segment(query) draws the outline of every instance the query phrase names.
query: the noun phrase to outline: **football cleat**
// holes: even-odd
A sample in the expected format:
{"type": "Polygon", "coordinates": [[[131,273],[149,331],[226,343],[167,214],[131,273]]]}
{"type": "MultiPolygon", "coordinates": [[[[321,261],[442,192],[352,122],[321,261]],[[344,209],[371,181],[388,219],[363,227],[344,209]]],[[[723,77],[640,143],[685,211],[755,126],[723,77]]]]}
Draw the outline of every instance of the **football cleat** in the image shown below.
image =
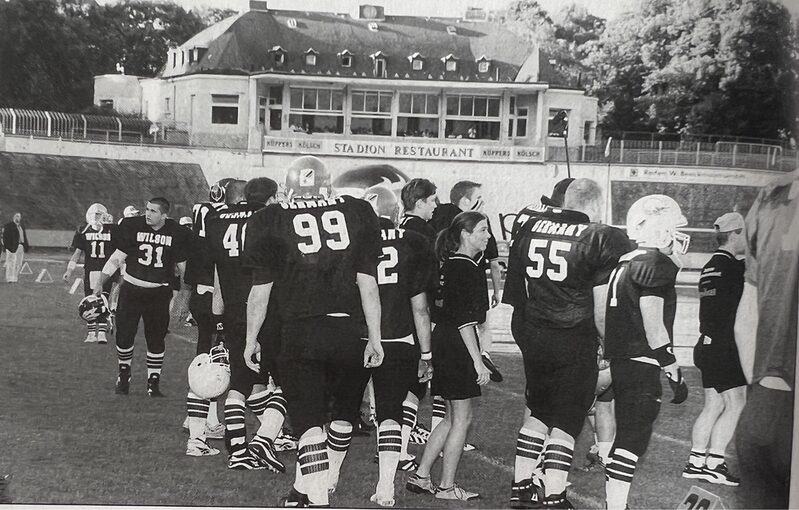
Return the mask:
{"type": "Polygon", "coordinates": [[[283,507],[294,507],[305,508],[309,507],[310,503],[309,499],[307,495],[298,491],[293,487],[293,485],[288,495],[280,499],[278,506],[283,507]]]}
{"type": "Polygon", "coordinates": [[[247,449],[251,456],[255,458],[265,467],[269,470],[276,473],[285,473],[285,466],[277,457],[273,444],[269,441],[256,435],[250,442],[247,449]]]}
{"type": "Polygon", "coordinates": [[[729,471],[725,462],[723,462],[715,468],[710,468],[706,465],[703,469],[708,476],[708,477],[704,479],[711,483],[725,485],[734,487],[740,485],[740,479],[732,475],[729,471]]]}
{"type": "Polygon", "coordinates": [[[503,382],[503,377],[497,366],[493,362],[487,352],[481,355],[482,361],[486,368],[488,368],[490,372],[490,380],[493,382],[503,382]]]}
{"type": "Polygon", "coordinates": [[[285,431],[283,428],[273,443],[277,452],[285,451],[296,450],[298,446],[298,438],[294,435],[285,431]]]}
{"type": "Polygon", "coordinates": [[[129,388],[131,376],[131,369],[129,365],[120,365],[119,370],[118,377],[116,382],[115,393],[127,395],[129,392],[129,388]]]}
{"type": "Polygon", "coordinates": [[[456,484],[452,484],[454,485],[445,489],[440,487],[436,489],[435,496],[438,499],[464,501],[469,501],[480,497],[479,493],[469,491],[464,489],[456,484]]]}
{"type": "Polygon", "coordinates": [[[97,343],[100,344],[105,344],[109,343],[107,338],[106,333],[101,331],[97,333],[97,343]]]}
{"type": "Polygon", "coordinates": [[[98,342],[98,340],[97,333],[93,332],[88,332],[86,339],[85,338],[84,343],[94,343],[98,342]]]}
{"type": "Polygon", "coordinates": [[[520,482],[514,482],[512,486],[510,502],[510,508],[515,509],[521,509],[540,508],[541,504],[540,500],[544,490],[538,488],[532,479],[526,479],[520,482]]]}
{"type": "Polygon", "coordinates": [[[147,383],[147,392],[148,396],[153,397],[164,397],[160,390],[160,374],[156,373],[152,373],[148,378],[147,383]]]}
{"type": "Polygon", "coordinates": [[[197,438],[193,438],[188,440],[187,444],[186,455],[198,457],[203,456],[213,456],[219,454],[220,450],[209,446],[205,441],[197,438]]]}
{"type": "Polygon", "coordinates": [[[705,466],[695,466],[689,462],[684,468],[682,472],[682,478],[694,479],[707,480],[711,477],[709,474],[705,472],[705,466]]]}
{"type": "Polygon", "coordinates": [[[107,298],[103,295],[98,296],[91,294],[82,299],[79,304],[78,309],[79,316],[87,322],[93,322],[105,317],[110,313],[107,298]]]}
{"type": "Polygon", "coordinates": [[[265,466],[263,465],[245,449],[239,453],[230,456],[227,465],[228,469],[237,470],[258,470],[265,469],[265,466]]]}
{"type": "Polygon", "coordinates": [[[575,508],[571,502],[566,498],[566,493],[565,491],[559,494],[554,494],[547,497],[542,500],[541,504],[541,508],[549,508],[563,510],[575,510],[575,508]]]}
{"type": "Polygon", "coordinates": [[[411,492],[418,494],[436,494],[438,488],[432,482],[430,477],[423,478],[414,473],[408,479],[406,483],[406,489],[411,492]]]}
{"type": "Polygon", "coordinates": [[[209,353],[203,353],[196,356],[188,368],[188,380],[190,388],[194,394],[203,399],[215,399],[227,391],[230,381],[230,373],[229,354],[223,343],[219,343],[211,348],[209,353]]]}
{"type": "Polygon", "coordinates": [[[423,426],[417,423],[411,431],[410,436],[410,443],[423,445],[426,444],[431,432],[423,426]]]}

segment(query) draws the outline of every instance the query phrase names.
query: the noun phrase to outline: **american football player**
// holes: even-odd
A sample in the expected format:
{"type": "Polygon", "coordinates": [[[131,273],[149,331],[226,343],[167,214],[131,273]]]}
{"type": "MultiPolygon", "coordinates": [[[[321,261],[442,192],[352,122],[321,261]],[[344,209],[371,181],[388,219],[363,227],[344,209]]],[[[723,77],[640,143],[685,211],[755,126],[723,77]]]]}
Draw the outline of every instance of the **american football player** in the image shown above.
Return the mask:
{"type": "Polygon", "coordinates": [[[573,455],[574,441],[581,430],[587,413],[593,401],[598,372],[596,338],[603,335],[604,299],[609,277],[620,256],[630,249],[630,241],[621,230],[597,222],[602,216],[602,193],[597,183],[589,179],[576,179],[567,187],[562,208],[545,209],[517,229],[510,251],[503,301],[513,306],[511,331],[522,353],[527,384],[526,402],[529,412],[518,434],[514,475],[510,505],[514,508],[530,508],[539,505],[554,508],[573,508],[566,495],[566,482],[573,455]],[[536,467],[543,455],[543,477],[536,467]]]}
{"type": "Polygon", "coordinates": [[[621,257],[610,278],[606,301],[605,356],[611,362],[617,430],[606,471],[606,500],[608,508],[625,508],[637,463],[646,450],[652,433],[652,426],[659,412],[661,392],[660,371],[665,371],[674,395],[671,402],[679,405],[687,398],[688,390],[673,353],[673,327],[676,310],[675,282],[679,268],[672,258],[686,253],[691,237],[677,230],[688,223],[676,201],[665,195],[648,195],[635,201],[628,211],[626,219],[627,233],[637,244],[637,248],[621,257]]]}
{"type": "Polygon", "coordinates": [[[269,304],[274,299],[282,325],[282,343],[279,356],[281,381],[294,431],[300,434],[295,484],[281,505],[328,505],[328,490],[337,484],[339,470],[350,443],[353,423],[357,420],[363,391],[359,371],[381,365],[383,354],[380,338],[380,297],[376,278],[381,239],[377,217],[368,202],[348,196],[335,197],[330,186],[330,172],[322,161],[312,156],[303,156],[294,161],[286,171],[287,203],[272,204],[253,215],[247,223],[248,238],[244,250],[244,265],[252,273],[252,286],[247,302],[247,330],[244,360],[254,371],[260,368],[251,358],[260,350],[258,334],[265,319],[269,319],[269,304]],[[322,427],[327,421],[328,392],[332,394],[335,404],[327,435],[322,427]],[[361,325],[365,322],[368,333],[366,343],[362,342],[361,325]],[[325,381],[329,378],[340,382],[331,388],[326,388],[325,381]]]}
{"type": "MultiPolygon", "coordinates": [[[[96,203],[90,206],[85,214],[86,223],[77,229],[73,237],[71,247],[74,251],[63,277],[64,282],[68,280],[76,267],[81,254],[85,253],[84,268],[84,295],[89,296],[92,292],[93,285],[99,278],[99,274],[111,254],[112,238],[114,229],[112,225],[105,221],[108,213],[104,204],[96,203]]],[[[84,342],[106,344],[109,327],[109,314],[104,314],[97,320],[87,321],[88,334],[84,342]]],[[[107,298],[111,293],[112,280],[108,280],[103,289],[103,293],[107,298]]]]}

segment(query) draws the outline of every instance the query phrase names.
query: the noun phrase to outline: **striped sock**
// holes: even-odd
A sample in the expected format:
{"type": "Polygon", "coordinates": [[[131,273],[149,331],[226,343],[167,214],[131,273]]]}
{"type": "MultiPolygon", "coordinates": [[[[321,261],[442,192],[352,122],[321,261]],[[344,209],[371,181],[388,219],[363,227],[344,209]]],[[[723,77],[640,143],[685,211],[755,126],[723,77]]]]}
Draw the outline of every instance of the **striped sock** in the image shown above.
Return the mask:
{"type": "Polygon", "coordinates": [[[117,346],[117,350],[118,362],[119,365],[125,365],[130,367],[133,357],[134,347],[132,346],[128,348],[124,348],[117,346]]]}
{"type": "Polygon", "coordinates": [[[401,458],[408,458],[408,446],[411,432],[416,423],[418,408],[418,402],[416,402],[406,399],[402,404],[401,446],[401,458]]]}
{"type": "Polygon", "coordinates": [[[394,483],[398,464],[401,452],[402,438],[401,427],[393,420],[385,420],[378,427],[378,446],[379,468],[379,478],[376,493],[385,496],[389,494],[394,495],[394,483]]]}
{"type": "Polygon", "coordinates": [[[689,460],[689,464],[695,467],[702,467],[705,465],[705,461],[706,453],[703,451],[698,451],[692,449],[690,453],[689,460]]]}
{"type": "Polygon", "coordinates": [[[164,358],[164,352],[158,353],[154,353],[147,351],[146,361],[148,378],[153,374],[158,374],[160,375],[163,364],[164,358]]]}
{"type": "Polygon", "coordinates": [[[240,452],[246,448],[246,430],[245,417],[246,407],[243,401],[228,397],[224,406],[224,416],[226,431],[225,443],[229,454],[233,455],[240,452]]]}
{"type": "Polygon", "coordinates": [[[624,449],[616,448],[611,453],[611,460],[606,469],[606,498],[607,508],[625,508],[626,506],[630,487],[637,464],[638,456],[624,449]]]}
{"type": "Polygon", "coordinates": [[[538,432],[528,428],[523,427],[519,432],[517,440],[514,473],[514,482],[520,482],[530,478],[538,462],[540,456],[544,449],[544,444],[546,437],[545,432],[538,432]]]}
{"type": "Polygon", "coordinates": [[[273,440],[276,438],[284,422],[287,411],[286,407],[287,403],[280,388],[270,394],[266,402],[265,409],[260,417],[261,421],[260,427],[257,433],[260,436],[267,437],[273,440]]]}
{"type": "Polygon", "coordinates": [[[251,394],[246,400],[246,404],[249,409],[258,417],[260,421],[263,414],[266,408],[268,398],[270,394],[267,389],[259,392],[251,394]]]}
{"type": "Polygon", "coordinates": [[[105,317],[99,320],[98,321],[96,325],[97,325],[97,330],[98,332],[107,333],[109,328],[108,318],[107,314],[105,317]]]}
{"type": "Polygon", "coordinates": [[[315,427],[305,432],[299,439],[298,454],[298,463],[302,478],[301,487],[314,505],[328,505],[328,501],[329,478],[328,480],[329,466],[327,439],[325,433],[320,427],[315,427]]]}
{"type": "Polygon", "coordinates": [[[89,322],[87,325],[89,335],[90,334],[96,334],[98,330],[98,323],[96,322],[89,322]]]}
{"type": "Polygon", "coordinates": [[[706,460],[706,464],[707,468],[711,469],[715,469],[725,461],[723,453],[714,452],[712,449],[708,453],[706,460]]]}
{"type": "Polygon", "coordinates": [[[187,409],[189,425],[189,434],[191,439],[205,439],[205,427],[206,419],[209,413],[210,401],[199,397],[191,391],[187,396],[187,409]]]}
{"type": "Polygon", "coordinates": [[[564,493],[566,487],[566,483],[573,457],[574,441],[562,438],[550,438],[544,454],[545,490],[547,496],[564,493]]]}
{"type": "Polygon", "coordinates": [[[339,478],[341,466],[343,462],[350,444],[352,435],[352,425],[348,422],[338,420],[332,422],[328,425],[327,438],[327,447],[329,462],[329,486],[331,491],[335,491],[339,478]]]}
{"type": "Polygon", "coordinates": [[[433,396],[433,403],[431,423],[431,432],[443,421],[446,413],[446,408],[445,401],[442,397],[438,396],[433,396]]]}

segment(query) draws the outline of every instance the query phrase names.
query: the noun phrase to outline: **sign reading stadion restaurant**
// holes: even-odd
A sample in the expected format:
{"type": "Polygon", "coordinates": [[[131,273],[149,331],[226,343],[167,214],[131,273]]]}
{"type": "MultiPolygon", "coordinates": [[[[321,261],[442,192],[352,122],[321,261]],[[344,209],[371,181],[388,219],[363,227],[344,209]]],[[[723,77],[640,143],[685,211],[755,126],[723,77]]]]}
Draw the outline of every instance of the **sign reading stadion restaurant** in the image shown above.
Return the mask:
{"type": "Polygon", "coordinates": [[[456,161],[540,162],[544,162],[544,150],[540,147],[497,145],[484,146],[474,144],[389,141],[353,141],[344,139],[320,138],[315,137],[289,138],[264,136],[263,152],[286,153],[301,153],[340,156],[358,156],[382,158],[439,160],[456,161]]]}

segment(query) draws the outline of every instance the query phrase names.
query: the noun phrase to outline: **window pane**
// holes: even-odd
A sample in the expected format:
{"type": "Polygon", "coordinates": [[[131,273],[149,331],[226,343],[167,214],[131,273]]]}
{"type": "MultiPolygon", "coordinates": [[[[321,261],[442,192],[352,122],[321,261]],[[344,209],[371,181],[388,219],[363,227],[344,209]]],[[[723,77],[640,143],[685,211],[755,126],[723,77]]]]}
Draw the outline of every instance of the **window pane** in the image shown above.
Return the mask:
{"type": "Polygon", "coordinates": [[[391,119],[383,118],[354,118],[351,119],[351,133],[354,135],[369,135],[390,136],[391,132],[391,119]]]}
{"type": "Polygon", "coordinates": [[[475,97],[474,104],[474,115],[483,117],[486,116],[487,102],[487,97],[475,97]]]}
{"type": "Polygon", "coordinates": [[[378,112],[378,94],[375,92],[366,92],[365,95],[365,102],[364,111],[369,112],[378,112]]]}
{"type": "Polygon", "coordinates": [[[447,115],[457,115],[459,110],[458,106],[459,104],[459,96],[447,96],[447,112],[446,110],[447,115]]]}
{"type": "Polygon", "coordinates": [[[509,118],[508,123],[507,135],[509,138],[513,137],[513,126],[514,120],[509,118]]]}
{"type": "Polygon", "coordinates": [[[318,94],[318,109],[323,110],[329,110],[331,105],[331,97],[330,90],[326,89],[319,89],[318,94]]]}
{"type": "Polygon", "coordinates": [[[459,138],[466,139],[471,138],[480,139],[499,140],[500,123],[496,121],[475,121],[447,120],[446,125],[446,138],[459,138]]]}
{"type": "Polygon", "coordinates": [[[474,108],[474,96],[460,96],[460,116],[472,116],[474,108]]]}
{"type": "Polygon", "coordinates": [[[317,89],[303,89],[303,109],[317,109],[317,89]]]}
{"type": "Polygon", "coordinates": [[[393,93],[380,93],[379,100],[380,104],[379,105],[379,111],[383,113],[391,113],[391,105],[393,93]]]}
{"type": "Polygon", "coordinates": [[[426,110],[428,114],[438,114],[438,104],[439,98],[435,95],[428,95],[427,98],[426,110]]]}
{"type": "Polygon", "coordinates": [[[212,106],[212,118],[211,120],[212,124],[238,124],[238,107],[220,106],[212,106]]]}
{"type": "Polygon", "coordinates": [[[274,130],[279,131],[282,127],[281,123],[282,111],[277,109],[273,109],[269,111],[269,116],[270,122],[269,126],[270,130],[274,130]]]}
{"type": "Polygon", "coordinates": [[[425,113],[425,94],[413,94],[413,100],[412,113],[425,113]]]}
{"type": "Polygon", "coordinates": [[[229,104],[238,105],[238,95],[224,95],[212,94],[212,99],[213,103],[220,104],[229,104]]]}
{"type": "Polygon", "coordinates": [[[488,98],[488,117],[499,117],[500,98],[488,98]]]}
{"type": "Polygon", "coordinates": [[[364,103],[364,94],[361,92],[353,92],[351,98],[351,110],[353,111],[362,112],[364,103]]]}
{"type": "Polygon", "coordinates": [[[312,115],[291,114],[289,120],[290,126],[290,130],[297,132],[302,132],[310,134],[319,133],[343,133],[343,116],[323,115],[312,115]]]}
{"type": "Polygon", "coordinates": [[[412,95],[410,94],[401,93],[399,100],[399,111],[402,113],[411,113],[411,101],[412,95]]]}
{"type": "Polygon", "coordinates": [[[526,135],[526,128],[527,120],[522,118],[521,118],[517,120],[517,131],[516,136],[519,137],[525,137],[526,135]]]}
{"type": "Polygon", "coordinates": [[[515,109],[516,97],[517,96],[510,96],[509,99],[509,106],[511,114],[513,114],[515,109]]]}
{"type": "Polygon", "coordinates": [[[343,91],[333,91],[332,96],[332,110],[337,111],[343,111],[343,91]]]}
{"type": "Polygon", "coordinates": [[[302,89],[296,88],[290,88],[290,107],[296,109],[302,109],[302,89]]]}
{"type": "Polygon", "coordinates": [[[397,136],[419,137],[438,138],[438,119],[419,117],[398,117],[397,136]]]}
{"type": "Polygon", "coordinates": [[[282,104],[283,85],[279,86],[270,86],[269,91],[270,104],[282,104]]]}

